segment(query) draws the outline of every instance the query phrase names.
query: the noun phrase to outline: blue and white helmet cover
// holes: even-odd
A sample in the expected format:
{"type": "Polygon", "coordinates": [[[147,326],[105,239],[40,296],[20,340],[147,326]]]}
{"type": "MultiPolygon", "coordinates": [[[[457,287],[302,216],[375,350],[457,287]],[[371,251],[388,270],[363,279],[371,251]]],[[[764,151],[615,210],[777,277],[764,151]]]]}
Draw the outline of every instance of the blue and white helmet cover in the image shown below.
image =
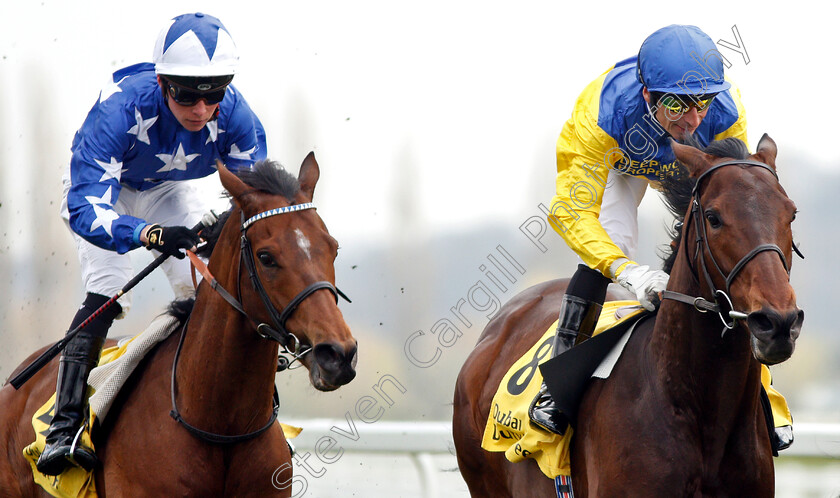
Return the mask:
{"type": "Polygon", "coordinates": [[[218,18],[202,13],[191,13],[177,16],[168,22],[159,34],[155,45],[153,57],[156,74],[179,76],[218,76],[235,74],[239,58],[237,49],[230,34],[218,18]]]}

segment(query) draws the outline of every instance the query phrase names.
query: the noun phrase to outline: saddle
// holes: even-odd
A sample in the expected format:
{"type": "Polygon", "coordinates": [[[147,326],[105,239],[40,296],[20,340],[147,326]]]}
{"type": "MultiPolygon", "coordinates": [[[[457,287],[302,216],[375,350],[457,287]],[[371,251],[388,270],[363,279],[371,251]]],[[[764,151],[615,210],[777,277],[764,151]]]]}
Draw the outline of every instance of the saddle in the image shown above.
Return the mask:
{"type": "MultiPolygon", "coordinates": [[[[94,449],[90,430],[103,422],[120,390],[140,362],[155,346],[177,330],[180,321],[169,315],[162,315],[150,324],[146,330],[135,336],[121,340],[117,345],[103,350],[97,367],[92,370],[88,380],[89,392],[90,417],[80,437],[86,446],[94,449]]],[[[52,496],[63,498],[93,498],[97,497],[93,473],[78,467],[71,467],[58,476],[46,476],[38,472],[36,465],[38,459],[45,446],[45,439],[54,411],[56,397],[54,392],[52,396],[33,416],[32,422],[36,440],[23,449],[23,455],[30,463],[35,481],[52,496]]],[[[287,439],[295,438],[301,431],[299,428],[280,423],[287,439]]]]}
{"type": "MultiPolygon", "coordinates": [[[[527,352],[513,364],[503,378],[492,402],[481,445],[483,449],[493,452],[504,452],[507,459],[513,463],[534,459],[543,473],[551,479],[571,475],[570,460],[570,444],[574,433],[579,405],[591,378],[607,378],[618,360],[634,328],[655,314],[642,309],[636,301],[613,301],[605,303],[592,337],[558,356],[547,361],[557,325],[556,320],[527,352]],[[570,427],[562,436],[547,431],[529,422],[528,407],[538,392],[544,379],[547,387],[558,405],[570,421],[570,427]]],[[[785,398],[772,387],[770,372],[766,365],[762,365],[762,404],[771,441],[776,437],[774,428],[791,426],[792,420],[785,398]]],[[[774,456],[779,455],[774,448],[774,456]]]]}
{"type": "Polygon", "coordinates": [[[607,378],[621,353],[634,328],[655,313],[641,309],[624,319],[609,325],[607,329],[595,334],[589,339],[540,365],[540,369],[547,388],[558,407],[569,420],[571,426],[576,427],[579,405],[588,385],[588,379],[593,377],[607,378]]]}
{"type": "Polygon", "coordinates": [[[593,375],[606,378],[617,360],[629,336],[629,328],[646,314],[636,301],[615,301],[605,303],[598,321],[593,337],[552,360],[542,363],[549,355],[557,324],[556,320],[527,352],[514,363],[503,378],[493,399],[481,446],[487,451],[504,452],[507,459],[512,462],[534,459],[544,474],[551,478],[570,475],[570,457],[569,446],[574,431],[572,427],[562,436],[544,430],[530,423],[527,411],[530,403],[539,390],[543,379],[542,366],[574,352],[567,358],[569,365],[562,365],[560,373],[552,371],[548,375],[564,375],[551,384],[562,384],[563,411],[568,414],[576,413],[578,404],[589,379],[593,375]],[[594,342],[593,346],[584,347],[594,342]]]}

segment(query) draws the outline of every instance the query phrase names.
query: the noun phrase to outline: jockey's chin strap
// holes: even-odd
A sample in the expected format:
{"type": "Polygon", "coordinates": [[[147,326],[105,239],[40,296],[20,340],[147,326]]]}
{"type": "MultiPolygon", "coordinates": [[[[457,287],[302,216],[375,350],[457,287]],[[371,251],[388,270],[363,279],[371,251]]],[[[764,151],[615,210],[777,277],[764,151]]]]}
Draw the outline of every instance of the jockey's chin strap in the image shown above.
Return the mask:
{"type": "MultiPolygon", "coordinates": [[[[764,163],[751,160],[734,160],[723,162],[712,167],[699,176],[692,191],[692,212],[685,227],[683,227],[683,245],[686,249],[687,260],[692,270],[692,274],[696,276],[700,274],[691,263],[699,259],[703,277],[708,287],[713,292],[714,302],[701,297],[694,297],[668,290],[663,292],[663,299],[670,299],[693,305],[697,311],[704,313],[710,311],[718,314],[724,326],[721,336],[735,327],[737,321],[746,319],[748,315],[744,312],[735,310],[729,295],[731,284],[742,269],[756,256],[765,251],[773,251],[778,254],[787,273],[790,274],[790,267],[782,250],[776,244],[762,244],[754,248],[739,260],[728,274],[724,273],[713,254],[707,237],[699,191],[703,179],[722,167],[733,165],[747,165],[761,167],[772,173],[778,182],[778,176],[774,169],[764,163]],[[704,252],[708,254],[717,272],[725,281],[725,290],[717,289],[713,282],[705,261],[704,252]],[[688,255],[688,245],[684,243],[691,221],[696,224],[695,251],[693,258],[688,255]]],[[[794,242],[792,250],[804,260],[804,256],[794,242]]]]}

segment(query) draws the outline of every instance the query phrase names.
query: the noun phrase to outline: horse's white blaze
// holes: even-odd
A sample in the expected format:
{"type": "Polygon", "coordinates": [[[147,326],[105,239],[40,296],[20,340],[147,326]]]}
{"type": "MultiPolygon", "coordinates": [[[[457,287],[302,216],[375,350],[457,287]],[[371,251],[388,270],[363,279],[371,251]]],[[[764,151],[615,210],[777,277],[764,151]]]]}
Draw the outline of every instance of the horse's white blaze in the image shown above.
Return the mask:
{"type": "Polygon", "coordinates": [[[311,244],[308,239],[300,229],[294,229],[297,240],[298,246],[303,250],[306,255],[308,259],[311,259],[311,255],[310,250],[311,244]]]}

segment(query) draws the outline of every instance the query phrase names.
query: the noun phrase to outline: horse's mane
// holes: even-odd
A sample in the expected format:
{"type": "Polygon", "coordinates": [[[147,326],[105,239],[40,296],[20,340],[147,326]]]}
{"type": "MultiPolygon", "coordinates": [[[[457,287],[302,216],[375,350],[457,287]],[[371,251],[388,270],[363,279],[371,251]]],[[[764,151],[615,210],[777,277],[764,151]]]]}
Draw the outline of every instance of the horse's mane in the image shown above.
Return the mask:
{"type": "Polygon", "coordinates": [[[277,162],[269,160],[262,160],[255,163],[252,168],[237,171],[236,174],[242,181],[251,187],[269,194],[276,195],[280,195],[291,201],[296,196],[300,189],[299,183],[296,177],[290,173],[277,162]]]}
{"type": "MultiPolygon", "coordinates": [[[[257,162],[249,169],[244,169],[234,172],[245,184],[255,189],[268,194],[282,196],[291,202],[300,190],[300,186],[296,177],[290,173],[277,162],[269,160],[262,160],[257,162]]],[[[212,225],[201,230],[200,235],[206,242],[195,252],[200,256],[209,258],[218,240],[224,225],[232,212],[233,208],[232,202],[227,211],[218,216],[217,221],[212,225]]],[[[183,323],[189,315],[193,307],[195,298],[190,297],[185,299],[176,299],[169,304],[166,313],[172,315],[183,323]]]]}
{"type": "MultiPolygon", "coordinates": [[[[668,227],[668,232],[672,240],[670,245],[662,251],[663,271],[670,274],[676,258],[682,235],[682,222],[691,202],[691,194],[697,179],[690,177],[685,167],[677,160],[676,164],[677,168],[670,174],[666,175],[660,183],[660,188],[665,204],[675,219],[670,227],[668,227]]],[[[705,148],[692,136],[684,143],[716,157],[727,157],[735,159],[748,159],[749,153],[746,144],[738,138],[731,137],[712,142],[705,148]]]]}

